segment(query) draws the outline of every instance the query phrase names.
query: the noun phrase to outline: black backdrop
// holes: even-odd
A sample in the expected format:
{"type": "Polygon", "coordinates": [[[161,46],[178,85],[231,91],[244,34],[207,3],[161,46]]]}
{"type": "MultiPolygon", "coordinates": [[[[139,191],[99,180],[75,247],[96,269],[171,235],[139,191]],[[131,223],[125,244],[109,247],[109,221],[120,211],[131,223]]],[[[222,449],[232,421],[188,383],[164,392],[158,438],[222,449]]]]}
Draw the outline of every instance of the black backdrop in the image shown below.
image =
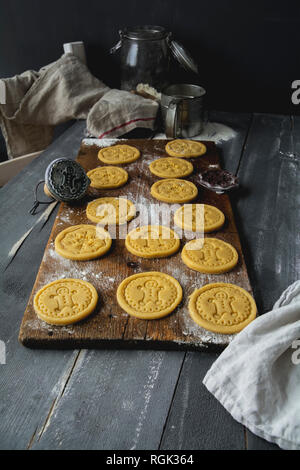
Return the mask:
{"type": "MultiPolygon", "coordinates": [[[[284,113],[300,113],[300,106],[291,104],[291,82],[300,78],[300,1],[286,0],[159,0],[25,0],[0,0],[0,78],[7,77],[31,68],[37,69],[61,56],[63,42],[83,40],[86,46],[89,66],[93,73],[111,86],[118,86],[118,56],[111,57],[107,51],[118,40],[118,30],[126,25],[143,24],[158,24],[164,26],[190,50],[199,64],[200,74],[198,82],[207,88],[210,106],[216,109],[284,113]]],[[[197,81],[195,77],[186,75],[184,71],[175,69],[172,75],[172,81],[197,81]]]]}

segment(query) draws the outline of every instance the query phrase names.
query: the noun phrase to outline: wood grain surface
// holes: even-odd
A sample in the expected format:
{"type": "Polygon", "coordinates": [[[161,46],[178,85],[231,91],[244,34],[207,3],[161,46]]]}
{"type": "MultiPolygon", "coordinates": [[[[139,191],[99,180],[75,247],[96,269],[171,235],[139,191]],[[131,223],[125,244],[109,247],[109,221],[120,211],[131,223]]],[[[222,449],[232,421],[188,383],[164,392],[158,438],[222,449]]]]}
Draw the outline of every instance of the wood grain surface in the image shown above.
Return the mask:
{"type": "MultiPolygon", "coordinates": [[[[128,231],[137,226],[146,223],[144,209],[147,208],[156,223],[165,223],[165,209],[168,204],[160,203],[151,196],[150,187],[158,178],[151,174],[147,165],[156,158],[167,155],[165,151],[166,140],[130,140],[130,144],[140,149],[142,156],[139,160],[123,167],[129,172],[129,181],[124,187],[111,190],[98,190],[90,188],[86,198],[76,205],[61,204],[45,252],[22,322],[19,338],[23,345],[30,347],[47,348],[120,348],[199,349],[203,348],[220,349],[227,345],[234,336],[211,333],[192,322],[188,312],[188,297],[195,289],[212,282],[227,282],[239,285],[251,293],[251,290],[240,242],[228,195],[219,195],[199,187],[199,193],[195,202],[211,204],[222,210],[227,218],[223,228],[214,234],[209,234],[232,244],[239,252],[239,261],[236,267],[228,273],[212,275],[198,273],[185,266],[181,260],[180,252],[168,258],[160,259],[144,259],[134,256],[125,249],[124,237],[128,231]],[[87,202],[95,198],[109,195],[126,197],[137,205],[137,217],[127,225],[121,227],[109,253],[102,258],[90,261],[73,261],[62,258],[54,251],[54,240],[58,233],[69,226],[84,223],[91,223],[87,218],[85,212],[87,202]],[[184,297],[178,308],[170,315],[162,319],[147,321],[134,318],[126,314],[118,305],[116,299],[116,289],[123,279],[133,274],[145,271],[162,271],[174,276],[183,287],[184,297]],[[85,320],[73,325],[62,327],[49,325],[37,318],[33,308],[33,297],[40,288],[53,280],[66,277],[79,278],[91,282],[97,289],[100,299],[95,312],[85,320]]],[[[194,166],[194,172],[188,179],[197,185],[197,176],[200,170],[220,163],[217,148],[213,142],[207,142],[207,154],[202,157],[191,159],[194,166]]],[[[100,147],[82,144],[77,159],[86,171],[103,165],[96,156],[100,147]]],[[[186,240],[183,236],[182,247],[186,240]]]]}

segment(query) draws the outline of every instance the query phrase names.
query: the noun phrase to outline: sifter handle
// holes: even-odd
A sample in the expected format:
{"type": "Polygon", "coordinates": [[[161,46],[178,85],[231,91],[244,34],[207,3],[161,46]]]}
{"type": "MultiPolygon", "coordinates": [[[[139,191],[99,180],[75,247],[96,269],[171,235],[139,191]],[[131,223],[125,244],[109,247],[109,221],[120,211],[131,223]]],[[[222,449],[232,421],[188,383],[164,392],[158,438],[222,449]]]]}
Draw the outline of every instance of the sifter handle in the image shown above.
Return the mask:
{"type": "Polygon", "coordinates": [[[168,105],[165,121],[165,129],[166,137],[169,137],[174,138],[177,136],[178,126],[178,106],[180,103],[180,101],[171,101],[168,105]]]}

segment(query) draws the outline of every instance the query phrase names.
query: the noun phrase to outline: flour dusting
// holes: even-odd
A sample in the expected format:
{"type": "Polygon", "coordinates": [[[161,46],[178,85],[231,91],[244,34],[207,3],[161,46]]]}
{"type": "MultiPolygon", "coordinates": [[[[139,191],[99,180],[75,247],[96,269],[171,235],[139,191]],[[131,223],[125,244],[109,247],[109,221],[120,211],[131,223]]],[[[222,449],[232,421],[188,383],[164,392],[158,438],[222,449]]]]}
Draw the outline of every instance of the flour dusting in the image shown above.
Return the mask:
{"type": "MultiPolygon", "coordinates": [[[[220,123],[212,122],[208,122],[205,126],[203,130],[199,135],[192,137],[192,139],[197,140],[203,140],[214,141],[215,143],[219,143],[223,141],[227,141],[235,137],[237,133],[230,127],[220,123]]],[[[162,133],[156,135],[154,139],[166,139],[166,135],[162,133]]]]}
{"type": "Polygon", "coordinates": [[[82,142],[84,145],[88,146],[92,146],[94,145],[100,148],[111,146],[119,142],[121,142],[126,140],[128,139],[117,138],[111,139],[105,138],[101,139],[93,138],[84,138],[82,142]]]}

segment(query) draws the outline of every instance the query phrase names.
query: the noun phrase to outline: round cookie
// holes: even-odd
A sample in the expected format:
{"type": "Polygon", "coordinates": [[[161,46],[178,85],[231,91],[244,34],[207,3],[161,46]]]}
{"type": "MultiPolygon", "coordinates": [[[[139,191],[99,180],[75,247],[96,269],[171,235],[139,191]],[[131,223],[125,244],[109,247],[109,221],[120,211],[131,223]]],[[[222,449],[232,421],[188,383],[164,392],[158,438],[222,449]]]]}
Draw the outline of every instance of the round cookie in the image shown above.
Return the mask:
{"type": "Polygon", "coordinates": [[[206,273],[217,274],[229,271],[235,267],[238,261],[238,254],[235,248],[231,245],[221,240],[214,238],[202,238],[198,239],[192,240],[185,245],[182,251],[182,259],[185,264],[192,269],[202,273],[206,273]]]}
{"type": "Polygon", "coordinates": [[[189,175],[193,172],[193,167],[192,163],[185,160],[169,157],[164,158],[160,158],[150,163],[149,168],[152,173],[157,176],[161,178],[180,178],[185,177],[189,175]]]}
{"type": "Polygon", "coordinates": [[[107,164],[114,165],[125,164],[130,163],[136,160],[140,157],[140,151],[135,147],[124,144],[118,144],[120,145],[109,146],[111,147],[102,148],[98,153],[98,158],[103,162],[107,164]]]}
{"type": "Polygon", "coordinates": [[[92,201],[87,205],[86,212],[87,218],[92,221],[104,225],[116,224],[119,225],[123,224],[129,221],[135,217],[136,211],[134,204],[129,200],[124,198],[104,197],[103,198],[99,198],[92,201]]]}
{"type": "Polygon", "coordinates": [[[180,246],[180,240],[177,234],[172,230],[167,227],[147,225],[145,226],[139,227],[131,231],[127,236],[125,242],[125,246],[130,253],[143,258],[161,258],[170,256],[179,250],[180,246]]]}
{"type": "Polygon", "coordinates": [[[90,186],[97,189],[110,189],[117,188],[122,186],[126,183],[128,179],[128,175],[127,171],[122,168],[111,166],[105,166],[101,167],[98,167],[89,171],[87,174],[91,181],[90,186]]]}
{"type": "Polygon", "coordinates": [[[174,157],[181,157],[188,158],[201,156],[206,153],[207,149],[205,145],[199,141],[193,140],[180,139],[176,139],[171,141],[166,144],[165,149],[168,154],[174,157]]]}
{"type": "Polygon", "coordinates": [[[206,233],[211,232],[217,230],[222,227],[225,221],[225,217],[223,213],[217,208],[213,206],[205,204],[186,204],[180,207],[174,214],[174,221],[176,225],[185,230],[196,231],[200,231],[206,233]],[[204,227],[202,226],[204,221],[204,227]]]}
{"type": "Polygon", "coordinates": [[[213,332],[225,334],[233,334],[240,331],[255,319],[257,311],[255,301],[249,293],[241,287],[227,283],[215,283],[206,285],[199,289],[196,289],[190,297],[189,306],[189,311],[192,318],[197,324],[206,329],[213,332]]]}
{"type": "Polygon", "coordinates": [[[68,325],[79,321],[91,314],[97,305],[98,297],[96,289],[88,282],[78,279],[61,279],[52,282],[46,285],[39,290],[35,296],[33,302],[35,312],[40,319],[50,324],[57,325],[68,325]]]}
{"type": "Polygon", "coordinates": [[[156,182],[152,185],[151,190],[151,195],[155,198],[161,201],[171,203],[183,203],[188,202],[196,198],[198,194],[197,187],[191,182],[186,180],[176,179],[165,179],[156,182]]]}
{"type": "Polygon", "coordinates": [[[182,289],[178,281],[171,276],[160,272],[153,271],[135,274],[122,281],[117,290],[117,300],[122,309],[132,316],[142,319],[149,320],[161,318],[171,313],[178,305],[182,299],[182,289]]]}
{"type": "Polygon", "coordinates": [[[92,225],[86,225],[82,224],[82,225],[71,226],[62,231],[56,236],[55,243],[55,249],[57,253],[65,258],[73,260],[90,260],[102,256],[111,248],[112,241],[109,233],[101,227],[92,225]]]}

